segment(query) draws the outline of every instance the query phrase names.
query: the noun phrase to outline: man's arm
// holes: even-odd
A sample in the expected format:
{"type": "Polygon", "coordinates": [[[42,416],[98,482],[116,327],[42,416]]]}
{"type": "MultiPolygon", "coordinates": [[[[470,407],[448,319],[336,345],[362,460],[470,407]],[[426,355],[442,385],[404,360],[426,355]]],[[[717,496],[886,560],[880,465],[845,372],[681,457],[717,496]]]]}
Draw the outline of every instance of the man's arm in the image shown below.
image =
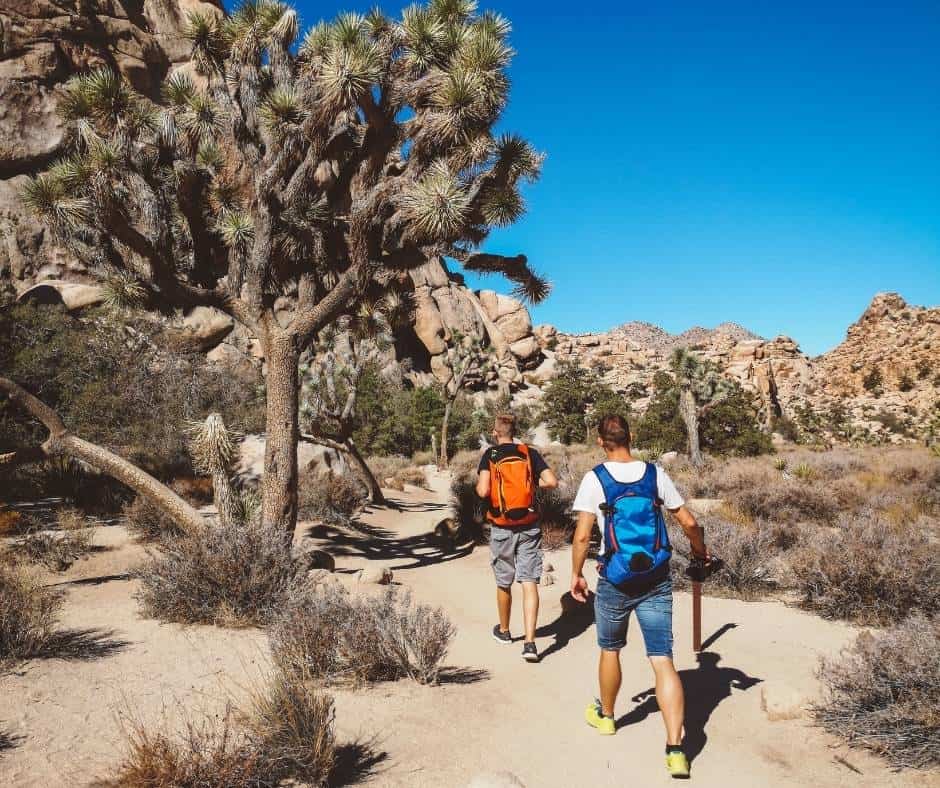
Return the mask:
{"type": "Polygon", "coordinates": [[[704,539],[704,529],[698,525],[697,521],[694,515],[684,505],[677,509],[670,511],[682,528],[690,543],[693,556],[707,561],[710,557],[704,539]]]}
{"type": "Polygon", "coordinates": [[[558,480],[553,471],[549,468],[545,468],[541,473],[538,480],[538,486],[543,489],[553,489],[558,487],[558,480]]]}
{"type": "Polygon", "coordinates": [[[587,557],[595,519],[595,515],[589,512],[578,512],[577,522],[572,544],[572,576],[570,590],[572,597],[579,602],[586,602],[588,588],[586,580],[583,576],[583,567],[587,557]]]}
{"type": "Polygon", "coordinates": [[[479,470],[476,486],[476,493],[479,498],[488,498],[490,494],[490,470],[479,470]]]}

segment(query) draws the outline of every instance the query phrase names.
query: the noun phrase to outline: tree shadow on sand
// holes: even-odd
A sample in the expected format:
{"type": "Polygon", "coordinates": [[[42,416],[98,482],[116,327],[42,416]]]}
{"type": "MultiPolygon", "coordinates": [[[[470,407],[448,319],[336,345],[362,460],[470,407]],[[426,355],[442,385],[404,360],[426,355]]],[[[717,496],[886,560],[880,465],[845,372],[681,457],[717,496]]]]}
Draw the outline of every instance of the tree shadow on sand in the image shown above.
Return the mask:
{"type": "Polygon", "coordinates": [[[19,745],[20,742],[24,737],[11,734],[4,730],[0,730],[0,756],[2,756],[5,751],[12,749],[19,745]]]}
{"type": "Polygon", "coordinates": [[[471,684],[490,679],[491,675],[489,671],[485,669],[464,667],[457,667],[449,666],[441,669],[438,678],[438,684],[457,685],[462,685],[471,684]]]}
{"type": "MultiPolygon", "coordinates": [[[[698,667],[679,671],[686,697],[684,750],[691,762],[703,751],[707,740],[706,727],[713,712],[723,700],[730,697],[733,689],[748,690],[763,680],[749,676],[739,669],[719,666],[721,654],[704,651],[697,655],[698,667]]],[[[643,702],[617,720],[618,728],[638,723],[659,710],[655,695],[655,688],[650,688],[632,697],[633,702],[643,702]]]]}
{"type": "Polygon", "coordinates": [[[355,521],[349,527],[343,528],[324,524],[313,526],[307,530],[306,536],[328,542],[327,550],[335,557],[348,556],[387,563],[392,570],[412,569],[451,561],[465,557],[473,551],[474,545],[470,543],[448,550],[443,547],[432,532],[406,537],[399,537],[392,531],[355,521]]]}
{"type": "Polygon", "coordinates": [[[358,740],[341,744],[336,747],[333,765],[326,784],[332,788],[355,785],[372,777],[382,771],[378,768],[388,759],[388,752],[378,749],[375,739],[370,740],[358,740]]]}
{"type": "Polygon", "coordinates": [[[583,604],[577,603],[571,598],[570,592],[566,592],[562,597],[562,611],[555,620],[538,628],[535,636],[542,638],[553,636],[555,641],[540,653],[540,662],[564,648],[573,640],[580,636],[595,623],[593,597],[583,604]]]}
{"type": "Polygon", "coordinates": [[[55,658],[73,661],[88,661],[108,657],[123,650],[130,645],[130,641],[114,638],[114,630],[84,629],[75,628],[56,631],[39,652],[33,655],[34,658],[47,659],[55,658]]]}

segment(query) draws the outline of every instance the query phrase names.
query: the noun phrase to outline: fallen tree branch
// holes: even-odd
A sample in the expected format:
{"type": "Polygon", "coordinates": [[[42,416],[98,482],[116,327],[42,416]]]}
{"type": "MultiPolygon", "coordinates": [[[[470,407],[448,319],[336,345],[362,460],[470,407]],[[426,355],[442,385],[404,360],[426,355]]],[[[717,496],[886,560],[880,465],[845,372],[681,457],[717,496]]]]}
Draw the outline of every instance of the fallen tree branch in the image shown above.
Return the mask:
{"type": "Polygon", "coordinates": [[[5,395],[13,405],[42,424],[49,431],[49,436],[42,446],[31,450],[41,452],[39,459],[63,456],[81,460],[99,471],[116,479],[150,501],[164,512],[185,530],[191,532],[203,527],[206,521],[197,510],[171,489],[149,474],[122,457],[101,446],[82,439],[69,432],[58,413],[12,380],[0,376],[0,395],[5,395]]]}

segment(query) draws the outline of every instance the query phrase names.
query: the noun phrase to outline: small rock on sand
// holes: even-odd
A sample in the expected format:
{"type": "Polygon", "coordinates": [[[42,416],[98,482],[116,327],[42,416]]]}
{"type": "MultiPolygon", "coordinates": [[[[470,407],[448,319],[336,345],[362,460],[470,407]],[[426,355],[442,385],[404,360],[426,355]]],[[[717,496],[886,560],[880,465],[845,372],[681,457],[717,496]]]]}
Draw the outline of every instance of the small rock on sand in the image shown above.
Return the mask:
{"type": "Polygon", "coordinates": [[[524,784],[517,776],[505,770],[504,772],[480,774],[473,778],[466,788],[525,788],[524,784]]]}
{"type": "Polygon", "coordinates": [[[386,585],[391,583],[393,576],[392,570],[387,567],[375,566],[367,566],[360,570],[358,577],[358,582],[363,583],[386,585]]]}
{"type": "Polygon", "coordinates": [[[555,581],[554,575],[550,572],[546,571],[541,577],[540,586],[549,586],[554,585],[555,581]]]}
{"type": "Polygon", "coordinates": [[[768,680],[763,683],[761,689],[761,707],[770,721],[797,719],[805,715],[810,704],[810,698],[803,692],[783,682],[768,680]]]}

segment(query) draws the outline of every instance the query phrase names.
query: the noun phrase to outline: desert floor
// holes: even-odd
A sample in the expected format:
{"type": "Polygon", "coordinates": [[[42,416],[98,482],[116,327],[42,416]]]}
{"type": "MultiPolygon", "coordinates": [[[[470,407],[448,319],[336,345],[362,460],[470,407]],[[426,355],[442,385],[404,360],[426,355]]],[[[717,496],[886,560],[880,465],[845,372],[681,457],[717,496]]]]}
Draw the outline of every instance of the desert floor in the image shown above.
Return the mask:
{"type": "MultiPolygon", "coordinates": [[[[591,617],[562,615],[561,598],[569,583],[568,552],[549,554],[557,583],[542,590],[539,641],[543,662],[532,666],[521,659],[521,641],[507,648],[489,636],[495,617],[494,590],[487,548],[442,555],[427,536],[446,513],[448,478],[432,472],[432,490],[388,491],[399,508],[367,510],[356,531],[301,524],[297,535],[319,537],[336,557],[340,581],[356,587],[355,569],[374,561],[394,569],[395,582],[412,589],[417,599],[443,606],[458,628],[441,686],[424,687],[405,681],[357,690],[335,690],[339,757],[334,783],[379,786],[464,786],[478,773],[509,770],[530,788],[668,785],[663,766],[663,728],[655,703],[644,698],[652,679],[637,629],[623,655],[624,683],[618,710],[620,727],[615,737],[601,737],[583,722],[583,708],[595,694],[596,647],[591,617]]],[[[68,591],[63,622],[75,659],[33,660],[0,677],[0,723],[14,737],[13,746],[0,753],[0,786],[81,786],[105,775],[122,754],[122,720],[129,716],[177,727],[186,716],[222,714],[230,701],[238,702],[267,670],[266,637],[259,631],[165,625],[140,618],[127,572],[143,554],[119,526],[98,529],[96,543],[107,548],[49,580],[68,591]]],[[[695,784],[702,786],[940,786],[938,773],[893,773],[880,760],[836,742],[805,718],[770,721],[761,706],[762,692],[815,695],[817,657],[834,654],[855,635],[855,628],[819,619],[781,603],[705,598],[704,634],[711,642],[698,664],[690,646],[690,597],[677,592],[675,613],[676,659],[687,690],[687,730],[695,784]]],[[[513,631],[521,631],[521,596],[513,617],[513,631]]]]}

